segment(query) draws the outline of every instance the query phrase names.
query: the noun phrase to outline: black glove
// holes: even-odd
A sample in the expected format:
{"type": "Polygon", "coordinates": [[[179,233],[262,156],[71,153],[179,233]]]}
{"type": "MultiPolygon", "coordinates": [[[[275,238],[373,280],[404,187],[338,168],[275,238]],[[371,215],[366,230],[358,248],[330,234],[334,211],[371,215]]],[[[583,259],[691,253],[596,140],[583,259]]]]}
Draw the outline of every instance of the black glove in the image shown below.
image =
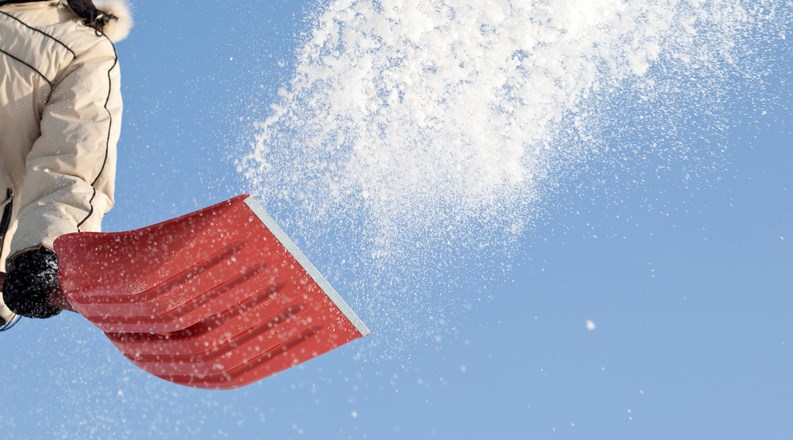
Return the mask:
{"type": "Polygon", "coordinates": [[[57,292],[60,288],[58,278],[58,256],[52,251],[45,248],[39,248],[20,252],[7,262],[8,271],[2,289],[3,299],[8,308],[15,313],[32,318],[48,318],[56,315],[61,312],[60,308],[55,307],[50,304],[50,297],[53,292],[57,292]]]}

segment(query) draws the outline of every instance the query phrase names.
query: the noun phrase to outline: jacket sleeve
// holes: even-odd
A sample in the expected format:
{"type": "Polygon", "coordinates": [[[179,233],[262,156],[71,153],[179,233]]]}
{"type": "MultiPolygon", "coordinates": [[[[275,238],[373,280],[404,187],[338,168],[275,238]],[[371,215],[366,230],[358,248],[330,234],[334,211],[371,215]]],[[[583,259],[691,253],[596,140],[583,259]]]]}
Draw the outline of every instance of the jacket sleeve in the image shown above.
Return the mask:
{"type": "Polygon", "coordinates": [[[122,108],[119,67],[115,49],[109,40],[100,37],[97,44],[77,56],[65,71],[54,81],[50,96],[42,114],[40,135],[26,158],[26,172],[19,196],[19,214],[17,218],[17,230],[12,239],[9,254],[13,255],[24,250],[42,246],[52,249],[54,240],[60,235],[80,231],[99,231],[102,217],[113,206],[116,159],[116,146],[120,133],[122,108]]]}

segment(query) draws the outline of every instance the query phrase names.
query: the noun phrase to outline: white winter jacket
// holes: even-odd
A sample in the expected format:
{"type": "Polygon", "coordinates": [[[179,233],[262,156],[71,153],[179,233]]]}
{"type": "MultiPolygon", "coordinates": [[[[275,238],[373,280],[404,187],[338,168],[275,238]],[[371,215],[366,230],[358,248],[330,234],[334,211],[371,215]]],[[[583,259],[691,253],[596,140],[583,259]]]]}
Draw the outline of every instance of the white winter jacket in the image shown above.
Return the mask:
{"type": "MultiPolygon", "coordinates": [[[[99,230],[102,217],[112,207],[113,201],[117,141],[120,133],[122,108],[118,59],[110,38],[83,24],[64,2],[49,0],[0,6],[0,197],[4,214],[0,227],[0,238],[5,230],[0,264],[19,251],[40,246],[51,248],[55,238],[69,232],[99,230]]],[[[127,26],[117,35],[125,37],[127,26]]],[[[95,2],[100,9],[107,5],[95,2]]],[[[124,14],[116,8],[113,13],[124,14]]]]}
{"type": "Polygon", "coordinates": [[[97,7],[120,17],[119,22],[112,22],[103,34],[83,24],[80,18],[69,9],[65,1],[37,1],[0,6],[0,203],[0,238],[2,245],[0,268],[4,270],[6,259],[20,251],[41,246],[52,248],[53,242],[60,235],[80,231],[98,231],[103,216],[113,206],[117,143],[120,133],[122,108],[119,65],[113,41],[125,37],[131,24],[126,6],[121,2],[94,1],[97,7]]]}

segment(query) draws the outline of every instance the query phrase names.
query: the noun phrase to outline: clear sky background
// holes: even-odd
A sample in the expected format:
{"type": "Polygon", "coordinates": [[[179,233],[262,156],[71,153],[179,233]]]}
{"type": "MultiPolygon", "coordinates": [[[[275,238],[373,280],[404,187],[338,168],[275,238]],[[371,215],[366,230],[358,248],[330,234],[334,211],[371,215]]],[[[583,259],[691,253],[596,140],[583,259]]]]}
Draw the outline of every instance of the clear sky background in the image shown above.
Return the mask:
{"type": "MultiPolygon", "coordinates": [[[[781,439],[793,437],[793,318],[793,126],[790,42],[777,38],[764,49],[771,54],[763,89],[753,80],[722,98],[730,125],[721,135],[697,134],[690,143],[724,143],[727,153],[686,182],[673,177],[643,180],[639,186],[622,183],[645,171],[639,163],[625,171],[625,179],[595,181],[595,170],[612,162],[587,164],[583,171],[560,181],[540,220],[522,233],[509,258],[496,264],[510,267],[499,280],[454,286],[441,282],[423,297],[429,309],[440,307],[442,297],[460,297],[472,307],[449,311],[442,330],[419,315],[409,328],[401,329],[374,308],[358,310],[374,335],[251,386],[226,393],[193,390],[154,379],[127,362],[97,330],[73,313],[46,321],[23,320],[12,332],[2,334],[3,407],[0,430],[6,438],[84,438],[453,439],[480,438],[527,439],[781,439]]],[[[125,230],[161,221],[249,190],[234,168],[233,158],[255,141],[253,123],[266,118],[279,90],[291,77],[302,34],[311,29],[314,1],[175,1],[136,2],[136,26],[129,40],[119,44],[126,109],[119,158],[117,205],[105,221],[105,230],[125,230]]],[[[303,249],[323,270],[323,256],[307,240],[303,249]]],[[[461,280],[483,266],[459,267],[461,280]]],[[[327,274],[345,287],[345,273],[327,274]]]]}

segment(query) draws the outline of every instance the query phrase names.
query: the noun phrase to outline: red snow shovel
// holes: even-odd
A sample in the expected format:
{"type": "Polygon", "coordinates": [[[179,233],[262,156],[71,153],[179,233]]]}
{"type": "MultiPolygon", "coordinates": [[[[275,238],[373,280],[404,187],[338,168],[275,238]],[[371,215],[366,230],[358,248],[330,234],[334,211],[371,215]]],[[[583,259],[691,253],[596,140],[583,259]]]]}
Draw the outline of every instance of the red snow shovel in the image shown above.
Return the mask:
{"type": "Polygon", "coordinates": [[[70,306],[102,330],[123,354],[142,369],[168,381],[188,386],[209,389],[231,389],[246,385],[310,359],[369,333],[368,329],[254,198],[243,195],[187,215],[138,230],[115,233],[74,233],[57,238],[54,245],[59,258],[59,276],[63,295],[70,306]]]}

